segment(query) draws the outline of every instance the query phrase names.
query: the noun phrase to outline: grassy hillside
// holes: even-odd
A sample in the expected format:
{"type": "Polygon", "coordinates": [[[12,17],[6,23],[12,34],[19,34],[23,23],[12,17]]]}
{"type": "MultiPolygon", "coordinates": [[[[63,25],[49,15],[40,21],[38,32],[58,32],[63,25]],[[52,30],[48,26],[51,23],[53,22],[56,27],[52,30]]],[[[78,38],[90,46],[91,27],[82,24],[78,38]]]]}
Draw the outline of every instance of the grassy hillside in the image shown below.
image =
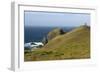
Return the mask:
{"type": "Polygon", "coordinates": [[[54,28],[52,31],[47,34],[48,35],[44,37],[42,41],[43,44],[47,44],[49,41],[58,36],[64,34],[64,31],[62,29],[58,28],[54,28]]]}
{"type": "Polygon", "coordinates": [[[47,37],[48,41],[51,40],[57,36],[64,34],[64,31],[63,30],[59,28],[55,28],[55,29],[48,33],[47,37]]]}
{"type": "Polygon", "coordinates": [[[77,59],[90,58],[90,27],[86,26],[80,26],[80,27],[73,29],[73,30],[62,35],[59,35],[52,39],[43,47],[34,51],[30,52],[31,53],[27,53],[25,54],[25,58],[26,62],[28,60],[36,61],[37,59],[37,61],[44,60],[53,60],[68,59],[77,59]]]}

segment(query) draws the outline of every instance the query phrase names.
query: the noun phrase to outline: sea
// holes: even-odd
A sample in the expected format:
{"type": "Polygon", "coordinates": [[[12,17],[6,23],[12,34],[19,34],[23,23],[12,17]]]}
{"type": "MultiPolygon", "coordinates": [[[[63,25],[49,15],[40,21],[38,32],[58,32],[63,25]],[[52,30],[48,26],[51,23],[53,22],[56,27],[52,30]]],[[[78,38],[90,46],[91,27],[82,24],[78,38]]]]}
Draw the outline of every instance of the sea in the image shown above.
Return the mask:
{"type": "Polygon", "coordinates": [[[24,43],[35,42],[41,42],[43,39],[43,37],[46,37],[49,32],[56,28],[60,28],[65,32],[67,32],[73,29],[74,28],[76,27],[49,27],[43,26],[45,27],[41,26],[36,27],[38,26],[33,27],[35,26],[25,26],[24,29],[24,43]]]}

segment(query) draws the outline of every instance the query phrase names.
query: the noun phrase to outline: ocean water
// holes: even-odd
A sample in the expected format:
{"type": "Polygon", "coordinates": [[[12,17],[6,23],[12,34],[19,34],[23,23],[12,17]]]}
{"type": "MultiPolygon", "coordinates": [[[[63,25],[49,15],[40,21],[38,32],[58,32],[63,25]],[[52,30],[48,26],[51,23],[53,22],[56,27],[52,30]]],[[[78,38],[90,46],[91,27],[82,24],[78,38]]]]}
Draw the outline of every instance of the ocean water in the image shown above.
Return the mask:
{"type": "Polygon", "coordinates": [[[66,32],[67,32],[73,29],[75,27],[33,27],[25,26],[24,29],[24,43],[35,42],[41,42],[43,38],[44,37],[51,31],[56,28],[60,28],[64,30],[66,32]]]}

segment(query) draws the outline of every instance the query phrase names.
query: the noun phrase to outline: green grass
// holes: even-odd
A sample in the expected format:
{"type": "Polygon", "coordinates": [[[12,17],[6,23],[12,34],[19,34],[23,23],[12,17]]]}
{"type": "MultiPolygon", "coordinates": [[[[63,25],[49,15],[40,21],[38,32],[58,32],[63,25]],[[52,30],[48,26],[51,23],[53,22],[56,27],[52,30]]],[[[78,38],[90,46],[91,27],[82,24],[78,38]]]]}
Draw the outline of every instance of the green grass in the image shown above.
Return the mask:
{"type": "Polygon", "coordinates": [[[30,52],[29,51],[26,55],[25,53],[25,61],[35,61],[50,60],[56,60],[71,59],[81,59],[90,58],[90,28],[85,26],[81,26],[73,30],[62,35],[59,35],[51,40],[43,47],[34,51],[30,52]]]}

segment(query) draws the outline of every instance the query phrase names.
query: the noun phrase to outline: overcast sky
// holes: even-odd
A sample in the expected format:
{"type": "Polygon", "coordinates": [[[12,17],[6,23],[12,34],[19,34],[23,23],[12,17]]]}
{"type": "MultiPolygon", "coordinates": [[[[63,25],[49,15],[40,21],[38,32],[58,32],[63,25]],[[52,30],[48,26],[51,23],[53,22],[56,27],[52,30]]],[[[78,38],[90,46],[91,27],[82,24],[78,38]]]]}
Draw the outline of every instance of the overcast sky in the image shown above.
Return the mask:
{"type": "Polygon", "coordinates": [[[61,26],[59,27],[64,26],[64,27],[67,26],[79,26],[85,24],[83,23],[88,23],[86,24],[90,25],[90,14],[82,14],[76,13],[78,14],[74,13],[61,13],[47,12],[40,12],[28,11],[24,11],[24,21],[25,19],[24,23],[25,21],[25,26],[61,26]]]}

